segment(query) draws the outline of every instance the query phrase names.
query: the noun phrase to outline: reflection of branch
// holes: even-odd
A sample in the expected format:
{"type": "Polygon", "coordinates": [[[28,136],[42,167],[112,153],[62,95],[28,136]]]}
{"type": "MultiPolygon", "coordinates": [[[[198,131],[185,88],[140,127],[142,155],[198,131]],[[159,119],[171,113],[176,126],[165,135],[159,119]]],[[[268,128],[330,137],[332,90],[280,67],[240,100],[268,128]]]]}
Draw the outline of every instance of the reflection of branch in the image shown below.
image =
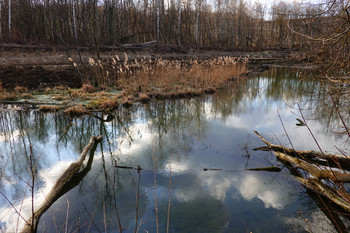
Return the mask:
{"type": "Polygon", "coordinates": [[[97,116],[99,115],[90,114],[90,115],[99,120],[103,122],[109,122],[115,119],[114,115],[112,113],[108,112],[106,112],[107,114],[107,118],[105,119],[101,117],[97,116]]]}
{"type": "Polygon", "coordinates": [[[171,202],[172,182],[172,178],[171,180],[172,174],[171,166],[172,162],[172,153],[170,153],[170,157],[169,170],[169,192],[168,203],[167,220],[167,233],[169,233],[170,221],[170,212],[171,202]]]}
{"type": "Polygon", "coordinates": [[[122,227],[120,218],[118,209],[117,204],[117,200],[115,187],[116,179],[116,172],[114,169],[113,182],[113,194],[114,202],[114,206],[116,213],[119,226],[119,232],[122,233],[122,227]]]}
{"type": "Polygon", "coordinates": [[[41,217],[51,205],[63,195],[80,183],[82,179],[87,173],[90,170],[93,158],[94,152],[98,144],[102,140],[102,136],[96,137],[92,136],[90,139],[89,144],[85,146],[77,162],[72,163],[58,179],[48,195],[47,194],[46,200],[39,209],[34,212],[31,219],[27,221],[25,226],[21,232],[32,232],[32,230],[36,233],[37,226],[41,217]],[[90,149],[90,155],[87,167],[80,172],[79,171],[82,166],[86,156],[90,149]]]}
{"type": "Polygon", "coordinates": [[[24,220],[26,224],[30,224],[20,213],[16,208],[14,205],[0,189],[0,193],[7,201],[12,207],[18,215],[20,217],[24,220]]]}
{"type": "Polygon", "coordinates": [[[131,141],[133,141],[133,140],[128,130],[120,119],[118,115],[116,117],[118,121],[122,126],[123,129],[125,130],[131,141]]]}

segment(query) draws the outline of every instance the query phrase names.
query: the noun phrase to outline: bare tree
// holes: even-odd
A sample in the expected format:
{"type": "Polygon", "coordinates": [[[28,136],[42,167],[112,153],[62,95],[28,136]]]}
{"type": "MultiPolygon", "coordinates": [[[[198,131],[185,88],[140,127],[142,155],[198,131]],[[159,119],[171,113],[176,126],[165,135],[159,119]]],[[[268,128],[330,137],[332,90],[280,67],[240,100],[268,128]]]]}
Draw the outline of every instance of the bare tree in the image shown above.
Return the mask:
{"type": "Polygon", "coordinates": [[[10,35],[12,35],[11,20],[11,0],[8,0],[8,23],[9,37],[13,37],[10,35]]]}
{"type": "Polygon", "coordinates": [[[4,1],[0,0],[0,40],[2,40],[2,29],[1,25],[2,19],[2,6],[3,2],[4,1]]]}

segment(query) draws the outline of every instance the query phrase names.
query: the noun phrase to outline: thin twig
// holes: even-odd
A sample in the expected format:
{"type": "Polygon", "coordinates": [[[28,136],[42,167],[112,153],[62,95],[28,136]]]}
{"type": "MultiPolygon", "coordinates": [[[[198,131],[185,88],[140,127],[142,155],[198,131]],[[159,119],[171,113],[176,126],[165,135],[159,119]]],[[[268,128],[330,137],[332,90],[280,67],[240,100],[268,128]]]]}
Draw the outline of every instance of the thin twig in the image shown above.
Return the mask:
{"type": "Polygon", "coordinates": [[[67,203],[67,208],[66,217],[65,232],[66,233],[68,232],[68,226],[69,216],[69,212],[70,206],[69,201],[70,200],[66,199],[67,203]]]}
{"type": "MultiPolygon", "coordinates": [[[[116,179],[116,169],[114,169],[113,184],[113,194],[114,202],[114,206],[116,213],[119,226],[119,232],[122,233],[122,227],[120,218],[118,209],[117,204],[117,200],[115,187],[116,179]]],[[[115,165],[116,167],[116,164],[115,165]]]]}
{"type": "Polygon", "coordinates": [[[172,175],[171,165],[172,163],[172,155],[170,152],[170,156],[169,171],[169,196],[168,203],[167,220],[167,233],[169,233],[170,221],[170,215],[171,199],[172,183],[171,177],[172,175]]]}

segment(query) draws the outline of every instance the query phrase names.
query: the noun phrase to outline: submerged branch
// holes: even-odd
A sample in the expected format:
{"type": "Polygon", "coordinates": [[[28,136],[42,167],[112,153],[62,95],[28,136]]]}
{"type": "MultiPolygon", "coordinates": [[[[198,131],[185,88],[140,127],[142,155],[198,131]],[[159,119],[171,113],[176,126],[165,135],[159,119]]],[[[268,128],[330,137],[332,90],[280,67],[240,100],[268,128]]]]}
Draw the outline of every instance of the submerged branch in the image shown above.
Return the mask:
{"type": "Polygon", "coordinates": [[[304,185],[306,187],[316,192],[320,193],[329,199],[333,201],[333,202],[341,207],[348,212],[350,212],[350,205],[349,200],[347,200],[343,198],[338,194],[337,190],[335,190],[328,186],[324,184],[320,181],[316,179],[307,179],[300,177],[296,177],[298,181],[304,185]]]}
{"type": "Polygon", "coordinates": [[[36,232],[39,221],[41,217],[52,205],[57,200],[63,195],[70,190],[76,186],[87,173],[90,170],[94,152],[98,144],[102,140],[102,136],[97,136],[99,137],[91,136],[89,143],[85,147],[82,152],[78,160],[70,165],[65,171],[57,180],[50,192],[46,197],[46,201],[40,206],[40,208],[35,211],[30,219],[26,223],[26,224],[22,230],[23,233],[32,232],[36,232]],[[90,149],[90,157],[87,166],[80,173],[79,171],[82,166],[87,154],[90,149]]]}

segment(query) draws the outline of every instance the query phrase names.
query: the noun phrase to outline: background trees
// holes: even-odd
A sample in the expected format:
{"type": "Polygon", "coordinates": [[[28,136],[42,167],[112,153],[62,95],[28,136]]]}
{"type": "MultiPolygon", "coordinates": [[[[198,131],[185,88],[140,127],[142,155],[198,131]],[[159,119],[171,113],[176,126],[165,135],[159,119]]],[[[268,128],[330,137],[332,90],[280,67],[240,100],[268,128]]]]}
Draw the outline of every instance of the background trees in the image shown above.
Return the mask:
{"type": "Polygon", "coordinates": [[[141,43],[155,40],[166,45],[180,44],[186,46],[213,47],[240,50],[261,50],[272,48],[305,49],[317,47],[323,47],[318,52],[326,53],[326,44],[342,43],[341,49],[342,53],[349,52],[349,3],[345,1],[330,1],[325,4],[310,5],[295,3],[278,2],[268,8],[260,3],[248,4],[246,0],[216,0],[212,1],[202,0],[0,0],[0,42],[46,43],[57,45],[62,44],[76,46],[94,46],[99,45],[110,46],[126,43],[141,43]]]}

